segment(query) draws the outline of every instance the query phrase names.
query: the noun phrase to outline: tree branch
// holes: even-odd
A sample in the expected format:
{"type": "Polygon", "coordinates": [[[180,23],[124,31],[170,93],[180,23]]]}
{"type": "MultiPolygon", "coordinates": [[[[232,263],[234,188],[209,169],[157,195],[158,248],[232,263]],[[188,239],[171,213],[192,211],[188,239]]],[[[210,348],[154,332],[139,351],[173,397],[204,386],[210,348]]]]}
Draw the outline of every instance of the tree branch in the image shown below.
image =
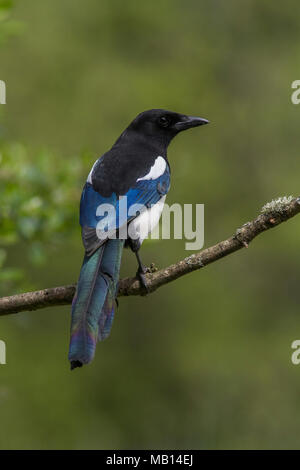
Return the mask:
{"type": "MultiPolygon", "coordinates": [[[[236,232],[233,236],[199,252],[191,255],[180,261],[168,267],[158,271],[146,274],[146,278],[150,293],[160,287],[186,274],[204,267],[244,247],[248,247],[249,243],[258,235],[263,232],[278,225],[287,220],[293,217],[300,212],[300,197],[296,198],[286,198],[284,197],[267,204],[263,207],[262,212],[257,218],[245,224],[240,228],[236,232]]],[[[8,297],[0,298],[0,316],[16,313],[23,311],[34,310],[52,306],[71,304],[76,288],[76,284],[46,289],[38,291],[19,294],[8,297]]],[[[126,278],[119,281],[119,287],[118,296],[140,295],[144,295],[145,292],[137,278],[126,278]]]]}

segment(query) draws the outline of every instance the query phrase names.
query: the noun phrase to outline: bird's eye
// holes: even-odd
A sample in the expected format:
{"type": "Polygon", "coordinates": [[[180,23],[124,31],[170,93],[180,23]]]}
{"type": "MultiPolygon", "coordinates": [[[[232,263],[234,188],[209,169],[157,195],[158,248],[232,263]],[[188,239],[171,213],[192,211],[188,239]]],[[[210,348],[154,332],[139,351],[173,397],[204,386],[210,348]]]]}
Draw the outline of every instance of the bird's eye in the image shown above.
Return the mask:
{"type": "Polygon", "coordinates": [[[161,116],[158,121],[160,126],[164,127],[168,127],[170,123],[169,119],[165,116],[161,116]]]}

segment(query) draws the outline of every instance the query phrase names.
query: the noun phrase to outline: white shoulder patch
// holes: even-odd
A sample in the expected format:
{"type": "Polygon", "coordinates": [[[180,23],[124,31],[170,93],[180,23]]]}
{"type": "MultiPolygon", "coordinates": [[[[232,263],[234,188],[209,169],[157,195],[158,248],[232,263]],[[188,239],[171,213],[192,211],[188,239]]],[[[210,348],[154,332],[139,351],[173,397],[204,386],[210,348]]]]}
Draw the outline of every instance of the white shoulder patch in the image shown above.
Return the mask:
{"type": "Polygon", "coordinates": [[[149,172],[143,177],[137,179],[137,181],[146,180],[151,180],[156,179],[163,175],[166,169],[166,163],[165,159],[161,156],[158,156],[155,161],[153,166],[151,167],[149,172]]]}
{"type": "Polygon", "coordinates": [[[93,165],[89,174],[87,178],[87,182],[91,184],[92,184],[92,174],[95,166],[98,161],[98,158],[93,165]]]}

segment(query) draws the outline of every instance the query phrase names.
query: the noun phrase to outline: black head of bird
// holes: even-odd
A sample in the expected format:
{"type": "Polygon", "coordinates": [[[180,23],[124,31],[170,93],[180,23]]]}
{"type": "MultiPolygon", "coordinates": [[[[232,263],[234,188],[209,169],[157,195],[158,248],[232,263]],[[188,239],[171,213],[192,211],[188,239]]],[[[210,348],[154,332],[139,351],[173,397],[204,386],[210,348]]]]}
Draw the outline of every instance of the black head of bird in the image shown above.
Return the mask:
{"type": "Polygon", "coordinates": [[[209,123],[209,120],[199,117],[182,114],[162,109],[151,109],[141,113],[134,119],[121,136],[120,139],[128,135],[132,139],[134,135],[145,138],[149,143],[149,140],[156,141],[165,146],[167,146],[174,137],[181,131],[209,123]]]}

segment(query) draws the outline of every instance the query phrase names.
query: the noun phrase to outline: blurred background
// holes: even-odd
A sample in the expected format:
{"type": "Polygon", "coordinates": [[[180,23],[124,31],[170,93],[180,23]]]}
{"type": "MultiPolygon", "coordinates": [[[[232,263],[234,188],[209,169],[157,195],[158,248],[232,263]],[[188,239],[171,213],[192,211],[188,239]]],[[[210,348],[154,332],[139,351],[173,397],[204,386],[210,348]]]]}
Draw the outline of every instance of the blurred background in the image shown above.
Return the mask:
{"type": "MultiPolygon", "coordinates": [[[[173,180],[167,203],[205,203],[205,247],[233,234],[237,228],[258,214],[263,204],[278,196],[299,195],[299,134],[300,108],[291,103],[291,82],[299,78],[300,31],[299,26],[300,2],[286,0],[284,4],[263,0],[195,1],[166,0],[150,2],[111,0],[44,0],[0,1],[0,79],[7,83],[7,104],[0,106],[0,295],[6,295],[76,282],[83,254],[78,219],[80,192],[93,161],[108,149],[134,116],[145,109],[159,107],[209,118],[211,125],[179,135],[169,149],[173,180]]],[[[299,448],[300,418],[300,368],[291,363],[291,341],[300,338],[300,256],[299,251],[300,221],[298,217],[256,239],[248,248],[164,287],[147,297],[121,298],[110,338],[99,345],[93,364],[70,373],[67,358],[71,307],[57,307],[0,318],[0,338],[7,344],[7,365],[0,366],[0,449],[160,449],[299,448]]],[[[164,267],[188,255],[182,240],[146,241],[143,247],[143,261],[164,267]]],[[[137,269],[133,254],[124,252],[122,275],[133,275],[137,269]]]]}

